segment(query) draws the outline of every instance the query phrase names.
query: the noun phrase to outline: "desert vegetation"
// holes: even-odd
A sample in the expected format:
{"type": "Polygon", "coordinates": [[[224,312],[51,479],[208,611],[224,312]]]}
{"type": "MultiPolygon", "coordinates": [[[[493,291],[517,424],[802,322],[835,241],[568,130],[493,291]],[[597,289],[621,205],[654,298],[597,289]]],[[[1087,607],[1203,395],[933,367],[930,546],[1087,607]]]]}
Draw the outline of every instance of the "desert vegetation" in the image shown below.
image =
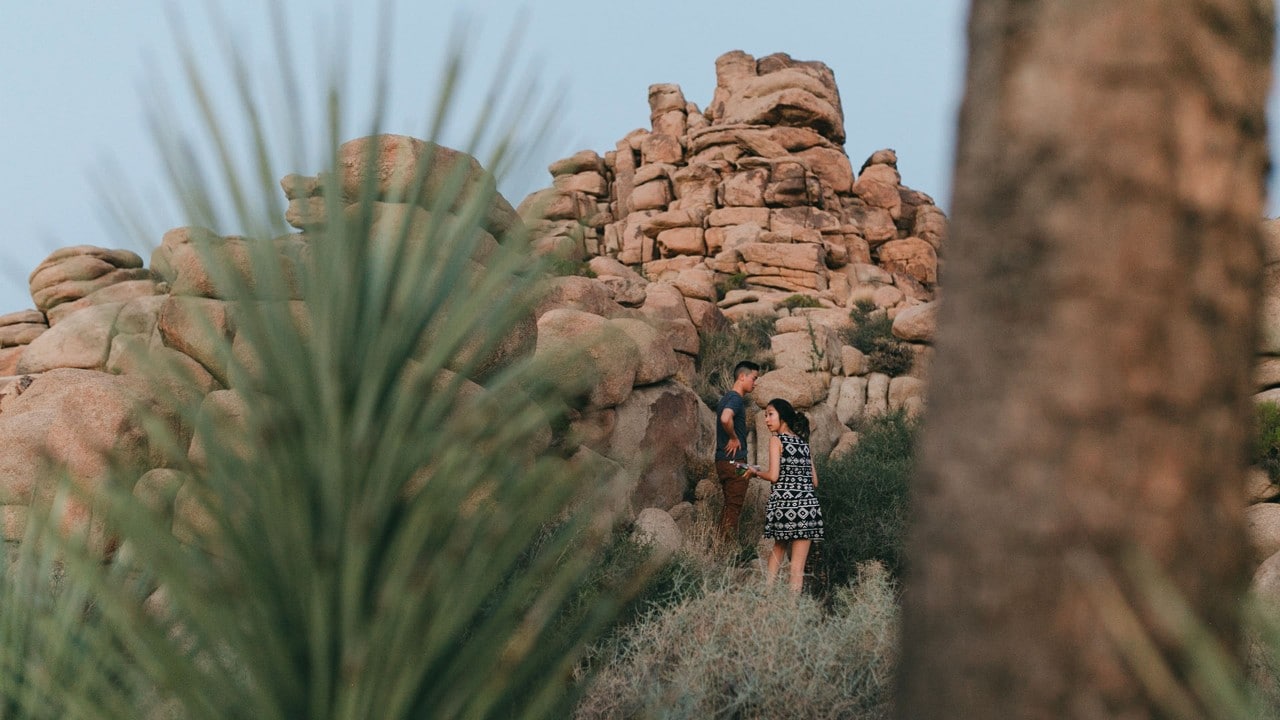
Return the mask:
{"type": "Polygon", "coordinates": [[[881,309],[877,309],[870,301],[858,300],[850,312],[850,326],[841,333],[843,341],[867,355],[871,371],[891,376],[903,375],[910,369],[914,356],[908,345],[895,337],[892,332],[892,319],[881,309]]]}
{"type": "MultiPolygon", "coordinates": [[[[579,257],[540,257],[519,223],[501,226],[495,177],[435,143],[458,81],[456,56],[425,141],[408,139],[413,161],[382,152],[375,134],[360,154],[340,155],[347,130],[336,79],[327,86],[329,134],[284,170],[317,167],[306,192],[286,181],[291,210],[280,207],[272,139],[242,60],[231,59],[242,89],[242,128],[204,105],[205,138],[174,137],[162,149],[192,226],[235,227],[244,237],[182,235],[187,260],[207,269],[209,284],[183,304],[234,303],[236,333],[209,333],[198,353],[218,374],[214,402],[191,403],[193,384],[214,382],[204,363],[140,354],[162,391],[144,403],[147,448],[164,461],[146,474],[109,446],[92,489],[50,457],[23,513],[1,518],[21,531],[0,575],[0,718],[686,718],[1041,716],[1066,692],[1076,713],[1116,708],[1135,717],[1267,717],[1280,626],[1262,610],[1244,627],[1233,590],[1244,586],[1243,529],[1220,542],[1241,449],[1247,382],[1219,383],[1218,362],[1241,377],[1254,319],[1231,288],[1135,303],[1132,319],[1105,303],[1078,317],[1104,313],[1113,323],[1040,323],[1046,302],[1076,312],[1078,300],[1051,281],[1105,269],[1126,298],[1134,276],[1182,289],[1186,278],[1223,277],[1246,288],[1251,248],[1233,246],[1253,220],[1248,203],[1227,229],[1215,224],[1229,213],[1191,204],[1168,236],[1196,252],[1164,253],[1158,214],[1115,204],[1099,215],[1089,203],[1129,193],[1059,194],[1062,186],[1115,176],[1056,163],[1101,160],[1085,152],[1025,153],[1038,167],[990,170],[983,152],[960,153],[974,258],[957,257],[952,312],[975,325],[953,338],[930,437],[904,411],[863,414],[854,447],[818,463],[828,536],[813,555],[814,576],[801,596],[763,585],[754,548],[714,541],[709,516],[697,516],[676,550],[641,540],[627,523],[628,477],[575,438],[620,415],[615,403],[585,414],[593,387],[571,342],[549,363],[521,343],[549,277],[595,275],[579,257]],[[1150,359],[1131,337],[1203,337],[1202,346],[1150,359]],[[1098,217],[1097,236],[1056,225],[1029,239],[1045,207],[1057,218],[1098,217]],[[1084,372],[1109,353],[1122,353],[1137,380],[1105,385],[1124,373],[1084,372]],[[1007,217],[981,198],[1021,187],[1047,167],[1007,217]],[[389,188],[374,171],[343,187],[337,167],[396,168],[389,188]],[[1149,384],[1167,360],[1192,380],[1171,389],[1149,384]],[[1114,257],[1115,228],[1157,227],[1114,257]],[[1079,517],[1110,526],[1098,545],[1088,522],[1057,538],[1043,535],[1079,517]],[[1252,640],[1254,685],[1248,686],[1232,652],[1252,640]],[[302,219],[307,239],[284,238],[286,211],[302,219]],[[1158,504],[1144,502],[1151,476],[1170,485],[1158,504]],[[1062,376],[1099,382],[1059,394],[1062,376]],[[208,145],[220,155],[207,167],[190,148],[208,145]],[[254,150],[242,164],[226,149],[237,141],[254,150]],[[1058,435],[1051,424],[1023,420],[1070,414],[1058,435]],[[909,504],[919,524],[906,542],[909,504]]],[[[696,353],[695,394],[712,407],[744,357],[769,368],[775,317],[754,315],[707,333],[682,316],[662,328],[684,335],[653,378],[687,372],[696,353]]],[[[893,335],[889,307],[857,302],[841,339],[865,355],[882,399],[912,366],[913,350],[893,335]]],[[[778,304],[805,333],[818,385],[854,377],[804,313],[824,303],[795,293],[778,304]]],[[[477,119],[471,152],[496,174],[512,166],[522,140],[492,118],[529,116],[519,107],[477,119]]],[[[747,274],[667,267],[707,304],[750,285],[747,274]]],[[[1280,466],[1280,409],[1259,404],[1252,460],[1276,479],[1280,466]]],[[[752,243],[759,270],[803,262],[827,276],[816,243],[752,243]]],[[[882,209],[878,256],[929,257],[935,244],[895,236],[917,229],[882,209]]],[[[898,189],[895,157],[871,164],[887,201],[928,217],[932,205],[898,189]]],[[[705,227],[681,224],[632,243],[638,253],[685,243],[707,250],[705,227]]],[[[724,181],[777,206],[810,190],[760,175],[758,188],[740,177],[724,181]]],[[[1274,23],[1244,11],[1183,30],[1210,38],[1274,23]]],[[[1256,135],[1265,123],[1236,100],[1185,105],[1234,113],[1222,127],[1256,135]]],[[[1124,96],[1106,119],[1141,129],[1154,115],[1124,96]]],[[[979,2],[975,37],[1005,25],[1004,8],[979,2]]],[[[978,150],[1046,142],[1035,134],[969,139],[978,150]]],[[[666,209],[666,180],[649,172],[647,201],[666,209]]],[[[687,148],[658,138],[644,152],[682,159],[687,148]]],[[[1211,78],[1234,61],[1204,65],[1178,53],[1178,62],[1211,78]]],[[[204,98],[199,62],[184,57],[195,97],[204,98]]],[[[872,250],[866,239],[841,232],[844,253],[872,250]]],[[[1241,168],[1258,162],[1256,137],[1244,137],[1241,168]]],[[[697,477],[675,476],[673,496],[695,492],[697,477]]],[[[593,202],[561,219],[577,230],[579,211],[606,214],[593,202]]],[[[279,97],[297,98],[300,82],[286,76],[279,97]]],[[[616,334],[600,355],[638,340],[616,334]]],[[[687,297],[674,293],[669,308],[688,315],[687,297]]],[[[636,364],[623,390],[645,387],[636,364]]],[[[1250,40],[1254,65],[1271,51],[1250,40]]],[[[932,286],[937,263],[916,266],[932,286]]],[[[973,43],[988,54],[1009,39],[973,43]]],[[[637,288],[611,274],[620,296],[637,288]]],[[[823,409],[841,421],[840,397],[823,409]]],[[[688,212],[662,222],[703,222],[688,212]]],[[[999,129],[977,117],[973,133],[999,129]]],[[[1093,19],[1059,7],[1060,19],[1093,19]]]]}

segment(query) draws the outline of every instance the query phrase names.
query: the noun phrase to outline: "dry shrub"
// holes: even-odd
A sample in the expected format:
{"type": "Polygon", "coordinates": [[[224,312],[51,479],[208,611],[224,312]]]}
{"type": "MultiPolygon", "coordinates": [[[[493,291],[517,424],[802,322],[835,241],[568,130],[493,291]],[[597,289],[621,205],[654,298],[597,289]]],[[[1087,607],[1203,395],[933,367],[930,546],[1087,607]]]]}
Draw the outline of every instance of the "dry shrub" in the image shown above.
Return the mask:
{"type": "Polygon", "coordinates": [[[637,624],[593,660],[599,671],[576,709],[577,719],[618,718],[887,718],[888,702],[895,655],[898,614],[892,581],[882,566],[874,563],[861,566],[857,583],[837,591],[829,613],[813,597],[792,595],[781,583],[769,589],[756,583],[718,588],[652,615],[637,624]]]}

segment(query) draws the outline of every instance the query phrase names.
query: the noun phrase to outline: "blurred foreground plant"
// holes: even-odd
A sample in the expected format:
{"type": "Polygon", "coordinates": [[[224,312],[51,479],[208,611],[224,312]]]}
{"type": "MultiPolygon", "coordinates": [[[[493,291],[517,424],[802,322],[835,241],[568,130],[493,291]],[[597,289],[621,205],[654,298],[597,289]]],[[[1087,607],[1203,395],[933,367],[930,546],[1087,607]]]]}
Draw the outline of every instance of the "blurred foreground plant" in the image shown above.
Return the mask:
{"type": "MultiPolygon", "coordinates": [[[[239,145],[209,105],[207,83],[190,54],[185,64],[216,159],[213,169],[201,166],[191,140],[177,139],[164,148],[174,185],[195,225],[226,223],[206,182],[220,177],[249,257],[234,260],[220,238],[194,242],[219,292],[236,314],[235,343],[207,332],[241,405],[237,423],[188,405],[181,408],[202,450],[177,476],[186,478],[176,512],[172,490],[144,504],[133,490],[138,471],[129,469],[90,496],[65,484],[57,502],[31,511],[27,537],[0,587],[0,717],[121,718],[290,718],[557,717],[566,708],[574,663],[645,574],[643,567],[600,592],[589,611],[568,613],[579,580],[597,566],[613,520],[607,509],[618,488],[591,479],[591,465],[557,444],[555,430],[579,379],[552,377],[515,338],[528,331],[543,268],[531,255],[518,220],[494,243],[486,237],[498,199],[494,178],[430,143],[415,144],[408,176],[389,189],[377,171],[366,172],[358,186],[343,185],[339,149],[345,129],[338,81],[329,82],[329,127],[317,201],[330,223],[298,237],[300,251],[284,259],[273,241],[283,229],[267,129],[243,59],[229,53],[248,130],[249,168],[237,165],[239,145]],[[65,498],[93,505],[101,534],[68,533],[60,526],[65,498]],[[424,209],[388,224],[384,205],[405,202],[424,209]]],[[[434,138],[449,113],[461,57],[455,49],[428,137],[434,138]]],[[[508,166],[518,145],[512,127],[498,128],[489,168],[508,166]]],[[[149,430],[173,457],[187,457],[184,434],[155,421],[149,430]]],[[[496,85],[469,152],[486,136],[503,90],[496,85]]],[[[367,168],[385,169],[382,145],[371,141],[363,158],[367,168]]],[[[282,97],[296,101],[300,88],[284,62],[282,97]]],[[[276,43],[287,54],[285,24],[277,6],[276,43]]],[[[155,375],[181,379],[182,370],[155,364],[155,375]]],[[[508,117],[524,120],[528,108],[518,106],[508,117]]],[[[174,404],[190,394],[175,384],[174,404]]],[[[302,146],[294,135],[279,145],[302,146]]]]}

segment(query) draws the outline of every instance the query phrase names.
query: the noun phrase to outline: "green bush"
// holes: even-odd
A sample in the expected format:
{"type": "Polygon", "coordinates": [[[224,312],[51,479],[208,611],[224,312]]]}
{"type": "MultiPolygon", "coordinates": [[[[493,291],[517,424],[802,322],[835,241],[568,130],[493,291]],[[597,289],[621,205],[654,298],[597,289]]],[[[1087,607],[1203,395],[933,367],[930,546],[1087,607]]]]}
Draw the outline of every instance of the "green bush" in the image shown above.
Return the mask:
{"type": "Polygon", "coordinates": [[[841,338],[846,344],[859,350],[867,356],[870,370],[894,377],[904,374],[909,371],[914,360],[914,354],[906,343],[892,335],[892,320],[884,313],[874,313],[875,306],[866,300],[859,300],[850,313],[851,326],[841,331],[841,338]]]}
{"type": "Polygon", "coordinates": [[[762,373],[765,365],[772,365],[771,346],[771,339],[776,331],[776,318],[766,315],[753,315],[745,318],[736,323],[735,328],[737,333],[749,347],[758,349],[758,353],[755,359],[762,364],[762,373]]]}
{"type": "Polygon", "coordinates": [[[1280,481],[1280,405],[1272,402],[1263,402],[1256,405],[1256,423],[1252,457],[1253,463],[1265,469],[1273,481],[1280,481]]]}
{"type": "Polygon", "coordinates": [[[821,302],[815,297],[803,294],[794,294],[777,303],[778,308],[791,310],[803,308],[816,308],[821,307],[821,302]]]}
{"type": "Polygon", "coordinates": [[[872,563],[859,569],[858,583],[838,591],[829,612],[813,597],[792,595],[782,582],[769,589],[756,582],[726,586],[647,616],[592,660],[600,669],[578,705],[575,716],[587,720],[660,717],[672,720],[712,718],[886,718],[895,661],[898,613],[893,582],[884,569],[872,563]]]}
{"type": "Polygon", "coordinates": [[[714,409],[722,396],[733,384],[733,370],[737,363],[744,360],[751,360],[760,365],[763,372],[772,367],[771,338],[774,331],[774,318],[767,316],[751,316],[738,322],[726,331],[704,333],[701,337],[701,346],[693,388],[708,407],[714,409]]]}
{"type": "Polygon", "coordinates": [[[747,275],[741,272],[725,276],[725,277],[716,281],[715,286],[716,295],[718,300],[723,300],[729,291],[741,289],[745,288],[747,275]]]}
{"type": "Polygon", "coordinates": [[[580,276],[590,278],[594,278],[598,276],[589,266],[586,262],[566,258],[556,257],[547,258],[547,272],[552,275],[559,276],[580,276]]]}
{"type": "Polygon", "coordinates": [[[895,577],[902,571],[909,492],[908,487],[913,465],[914,444],[919,423],[899,411],[863,423],[859,442],[851,452],[835,458],[819,459],[817,467],[819,479],[818,495],[824,516],[825,539],[816,546],[813,570],[820,587],[829,590],[849,583],[856,564],[873,560],[882,562],[895,577]]]}
{"type": "Polygon", "coordinates": [[[885,340],[881,339],[876,342],[872,350],[868,355],[868,364],[871,371],[881,373],[893,377],[907,374],[914,362],[915,355],[907,343],[896,340],[885,340]]]}
{"type": "Polygon", "coordinates": [[[869,355],[873,352],[882,340],[895,340],[892,334],[892,322],[885,313],[873,314],[875,306],[864,300],[857,303],[850,313],[851,325],[843,330],[841,336],[845,343],[869,355]]]}

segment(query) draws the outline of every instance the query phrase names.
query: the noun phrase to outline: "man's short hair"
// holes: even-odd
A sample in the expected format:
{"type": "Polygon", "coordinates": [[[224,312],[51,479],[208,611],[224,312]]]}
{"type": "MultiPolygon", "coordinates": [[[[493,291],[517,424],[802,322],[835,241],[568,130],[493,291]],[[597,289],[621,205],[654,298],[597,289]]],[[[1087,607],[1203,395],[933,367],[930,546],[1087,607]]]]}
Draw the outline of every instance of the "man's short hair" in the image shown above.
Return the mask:
{"type": "Polygon", "coordinates": [[[759,373],[761,369],[757,363],[750,361],[741,361],[735,366],[733,375],[735,380],[745,374],[752,372],[759,373]]]}

